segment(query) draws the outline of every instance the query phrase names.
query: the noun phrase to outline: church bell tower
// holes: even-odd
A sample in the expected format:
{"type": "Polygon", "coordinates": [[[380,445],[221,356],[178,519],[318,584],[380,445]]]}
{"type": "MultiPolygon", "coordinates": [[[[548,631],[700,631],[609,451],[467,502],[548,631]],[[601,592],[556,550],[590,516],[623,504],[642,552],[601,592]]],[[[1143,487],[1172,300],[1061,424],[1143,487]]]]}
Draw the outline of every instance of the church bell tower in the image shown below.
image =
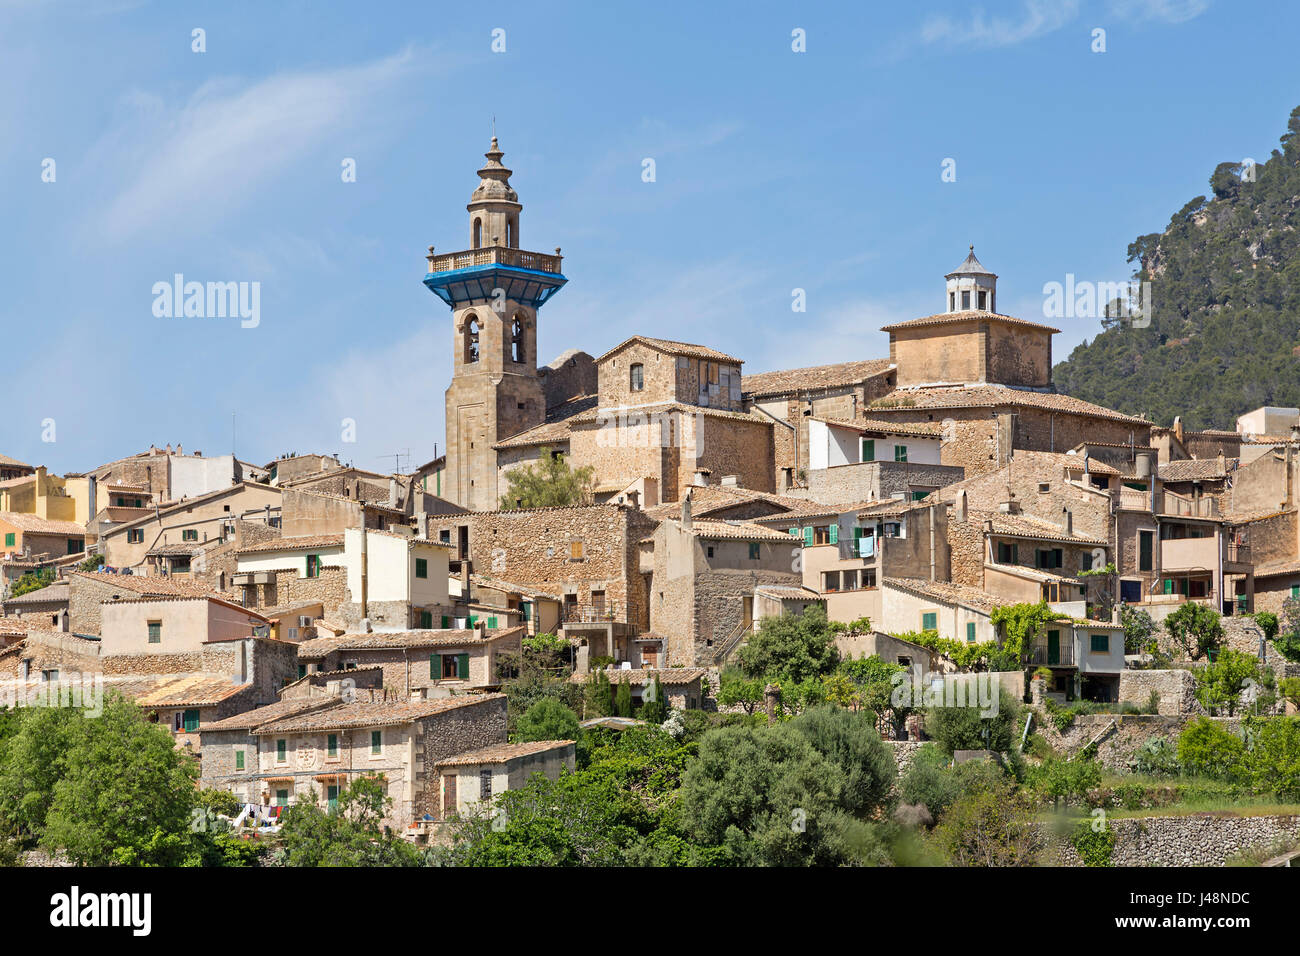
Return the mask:
{"type": "Polygon", "coordinates": [[[481,179],[469,202],[470,249],[437,255],[430,245],[424,284],[453,310],[453,377],[446,391],[446,466],[443,497],[474,511],[496,510],[499,498],[495,444],[545,421],[545,399],[537,361],[537,319],[539,307],[565,284],[559,247],[553,255],[520,250],[520,201],[509,180],[512,171],[502,165],[497,138],[493,136],[485,165],[477,171],[481,179]]]}

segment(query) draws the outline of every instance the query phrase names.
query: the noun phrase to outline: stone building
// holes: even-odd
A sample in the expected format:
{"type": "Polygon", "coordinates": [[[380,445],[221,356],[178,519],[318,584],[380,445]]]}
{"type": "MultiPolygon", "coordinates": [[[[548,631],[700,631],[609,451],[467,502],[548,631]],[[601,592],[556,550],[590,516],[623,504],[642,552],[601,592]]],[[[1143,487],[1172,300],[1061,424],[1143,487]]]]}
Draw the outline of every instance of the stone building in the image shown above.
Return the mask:
{"type": "Polygon", "coordinates": [[[552,780],[557,779],[562,771],[575,769],[575,742],[567,740],[550,740],[519,743],[500,743],[459,754],[439,761],[436,766],[440,777],[439,810],[435,815],[444,820],[455,814],[468,815],[483,810],[501,793],[523,787],[534,774],[540,773],[552,780]]]}
{"type": "Polygon", "coordinates": [[[73,521],[46,519],[33,514],[13,512],[0,512],[0,554],[17,558],[51,559],[84,552],[86,548],[86,532],[84,526],[73,521]]]}
{"type": "Polygon", "coordinates": [[[127,599],[150,598],[191,597],[205,598],[214,592],[200,584],[181,579],[95,572],[68,571],[70,628],[72,633],[97,636],[101,634],[103,604],[127,599]]]}
{"type": "Polygon", "coordinates": [[[386,792],[393,802],[384,824],[402,833],[424,815],[442,816],[443,788],[438,764],[455,755],[506,743],[506,697],[500,694],[470,695],[427,700],[395,699],[379,691],[344,687],[340,681],[330,683],[319,696],[282,700],[267,707],[201,726],[203,749],[201,786],[229,790],[242,802],[285,807],[298,799],[314,799],[322,807],[334,807],[340,792],[360,777],[383,777],[386,792]]]}
{"type": "Polygon", "coordinates": [[[498,661],[501,654],[519,654],[523,627],[491,628],[483,627],[344,634],[320,637],[298,644],[297,655],[300,676],[356,669],[382,668],[384,687],[404,697],[417,693],[429,697],[499,686],[498,661]]]}
{"type": "Polygon", "coordinates": [[[268,527],[279,528],[280,522],[281,490],[263,484],[240,482],[200,496],[163,505],[151,510],[144,516],[104,531],[100,538],[99,547],[107,566],[119,569],[149,570],[149,555],[168,545],[197,546],[225,541],[235,535],[237,521],[262,523],[268,527]]]}
{"type": "Polygon", "coordinates": [[[649,611],[646,582],[639,568],[639,542],[653,531],[656,522],[641,511],[626,505],[585,506],[478,512],[429,518],[429,537],[452,544],[451,571],[469,582],[469,575],[480,573],[556,596],[562,601],[561,623],[594,619],[620,623],[639,631],[649,630],[649,611]]]}
{"type": "Polygon", "coordinates": [[[650,609],[648,635],[634,635],[627,643],[593,652],[641,667],[647,650],[670,667],[710,666],[722,660],[747,636],[755,622],[755,589],[761,585],[774,584],[794,586],[801,582],[797,569],[798,542],[786,533],[750,522],[693,518],[690,497],[683,500],[679,519],[661,521],[643,553],[642,569],[649,572],[650,609]]]}

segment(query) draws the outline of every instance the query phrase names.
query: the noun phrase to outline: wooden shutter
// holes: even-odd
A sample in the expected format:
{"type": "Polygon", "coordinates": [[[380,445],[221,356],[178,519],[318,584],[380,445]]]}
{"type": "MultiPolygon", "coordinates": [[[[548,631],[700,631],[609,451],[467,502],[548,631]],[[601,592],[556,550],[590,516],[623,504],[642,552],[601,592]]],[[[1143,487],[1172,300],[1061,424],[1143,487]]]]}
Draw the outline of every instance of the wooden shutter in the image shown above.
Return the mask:
{"type": "Polygon", "coordinates": [[[464,680],[469,678],[469,653],[462,653],[457,656],[457,674],[459,679],[464,680]]]}
{"type": "MultiPolygon", "coordinates": [[[[440,654],[435,653],[430,655],[430,680],[436,680],[441,679],[442,673],[441,658],[440,654]]],[[[446,620],[444,617],[444,625],[446,620]]]]}
{"type": "Polygon", "coordinates": [[[811,547],[813,544],[814,534],[814,530],[813,526],[803,527],[803,542],[805,547],[811,547]]]}
{"type": "Polygon", "coordinates": [[[861,444],[861,460],[867,462],[875,460],[875,439],[862,439],[861,444]]]}
{"type": "Polygon", "coordinates": [[[832,523],[828,529],[828,543],[833,544],[838,544],[838,523],[832,523]]]}

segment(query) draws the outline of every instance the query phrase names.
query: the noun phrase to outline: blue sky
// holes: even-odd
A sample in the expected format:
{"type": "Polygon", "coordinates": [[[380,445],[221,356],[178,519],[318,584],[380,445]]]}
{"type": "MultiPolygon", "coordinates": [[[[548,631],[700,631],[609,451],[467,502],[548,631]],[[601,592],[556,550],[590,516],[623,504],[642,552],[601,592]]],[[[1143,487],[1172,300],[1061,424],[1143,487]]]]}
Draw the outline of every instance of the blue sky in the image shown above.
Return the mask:
{"type": "MultiPolygon", "coordinates": [[[[237,454],[260,464],[286,451],[335,452],[363,467],[391,469],[398,450],[421,463],[443,442],[443,392],[450,374],[450,313],[421,283],[428,244],[448,252],[468,246],[467,203],[493,118],[522,203],[522,246],[544,252],[562,246],[569,283],[540,313],[542,360],[573,346],[597,355],[635,332],[710,344],[743,358],[749,372],[887,355],[883,324],[943,310],[943,278],[970,245],[999,278],[1000,311],[1040,318],[1046,281],[1126,279],[1125,248],[1136,235],[1160,230],[1223,160],[1267,159],[1300,95],[1294,69],[1297,8],[1189,0],[894,4],[825,3],[481,4],[81,0],[0,0],[0,255],[6,265],[0,311],[6,392],[0,452],[59,472],[80,471],[155,443],[226,454],[237,415],[237,454]],[[152,285],[178,273],[190,280],[260,282],[261,322],[154,317],[152,285]],[[807,312],[791,313],[792,289],[806,289],[807,312]],[[343,159],[356,160],[357,182],[341,182],[343,159]],[[1106,53],[1091,52],[1093,29],[1106,30],[1106,53]],[[356,442],[342,442],[342,419],[356,420],[356,442]],[[206,53],[192,52],[192,29],[205,30],[206,53]],[[656,182],[641,181],[645,157],[656,160],[656,182]],[[940,180],[945,158],[956,160],[956,182],[940,180]],[[806,31],[806,53],[791,51],[794,29],[806,31]],[[44,159],[55,159],[55,182],[42,182],[44,159]],[[505,53],[491,50],[496,28],[505,31],[505,53]]],[[[1097,331],[1095,321],[1066,319],[1055,358],[1097,331]]]]}

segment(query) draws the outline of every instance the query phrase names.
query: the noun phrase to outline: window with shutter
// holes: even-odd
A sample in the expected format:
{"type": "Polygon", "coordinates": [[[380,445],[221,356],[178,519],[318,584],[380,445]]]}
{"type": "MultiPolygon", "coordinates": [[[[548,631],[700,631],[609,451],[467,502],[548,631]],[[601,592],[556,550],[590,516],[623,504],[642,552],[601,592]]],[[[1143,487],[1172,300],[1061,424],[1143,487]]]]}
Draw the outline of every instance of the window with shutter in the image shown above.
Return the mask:
{"type": "Polygon", "coordinates": [[[1109,653],[1109,635],[1093,633],[1090,640],[1090,651],[1096,653],[1109,653]]]}
{"type": "Polygon", "coordinates": [[[897,462],[906,463],[908,460],[908,446],[904,445],[895,445],[894,452],[895,450],[894,460],[897,462]]]}
{"type": "Polygon", "coordinates": [[[805,547],[810,547],[813,545],[814,537],[814,530],[813,526],[803,527],[803,542],[805,547]]]}
{"type": "Polygon", "coordinates": [[[287,756],[287,741],[284,739],[278,739],[276,742],[276,757],[277,763],[282,763],[286,762],[287,756]]]}
{"type": "Polygon", "coordinates": [[[926,612],[922,614],[922,630],[937,630],[937,612],[926,612]]]}
{"type": "Polygon", "coordinates": [[[183,729],[188,733],[192,733],[198,731],[200,717],[198,709],[185,709],[183,716],[183,729]]]}
{"type": "Polygon", "coordinates": [[[12,532],[5,533],[5,547],[15,547],[16,533],[12,532]]]}
{"type": "Polygon", "coordinates": [[[440,680],[442,677],[442,668],[441,655],[435,653],[430,655],[430,671],[429,675],[431,680],[440,680]]]}
{"type": "Polygon", "coordinates": [[[870,462],[875,460],[875,439],[862,439],[861,444],[861,461],[866,462],[870,462]]]}
{"type": "Polygon", "coordinates": [[[833,544],[838,544],[838,523],[829,525],[828,530],[828,543],[833,544]]]}
{"type": "Polygon", "coordinates": [[[469,653],[457,654],[457,677],[462,680],[467,680],[469,677],[469,653]]]}
{"type": "Polygon", "coordinates": [[[972,621],[973,622],[967,622],[966,627],[966,638],[968,643],[972,643],[976,642],[976,623],[972,621]]]}
{"type": "Polygon", "coordinates": [[[329,734],[327,737],[327,756],[332,757],[338,757],[338,738],[336,734],[329,734]]]}
{"type": "Polygon", "coordinates": [[[371,755],[380,755],[382,752],[382,731],[376,730],[371,732],[371,755]]]}
{"type": "Polygon", "coordinates": [[[235,759],[235,770],[245,770],[245,751],[241,750],[236,750],[234,755],[235,759]]]}
{"type": "Polygon", "coordinates": [[[417,558],[415,561],[415,574],[416,578],[425,579],[428,577],[427,559],[421,558],[417,558]]]}

